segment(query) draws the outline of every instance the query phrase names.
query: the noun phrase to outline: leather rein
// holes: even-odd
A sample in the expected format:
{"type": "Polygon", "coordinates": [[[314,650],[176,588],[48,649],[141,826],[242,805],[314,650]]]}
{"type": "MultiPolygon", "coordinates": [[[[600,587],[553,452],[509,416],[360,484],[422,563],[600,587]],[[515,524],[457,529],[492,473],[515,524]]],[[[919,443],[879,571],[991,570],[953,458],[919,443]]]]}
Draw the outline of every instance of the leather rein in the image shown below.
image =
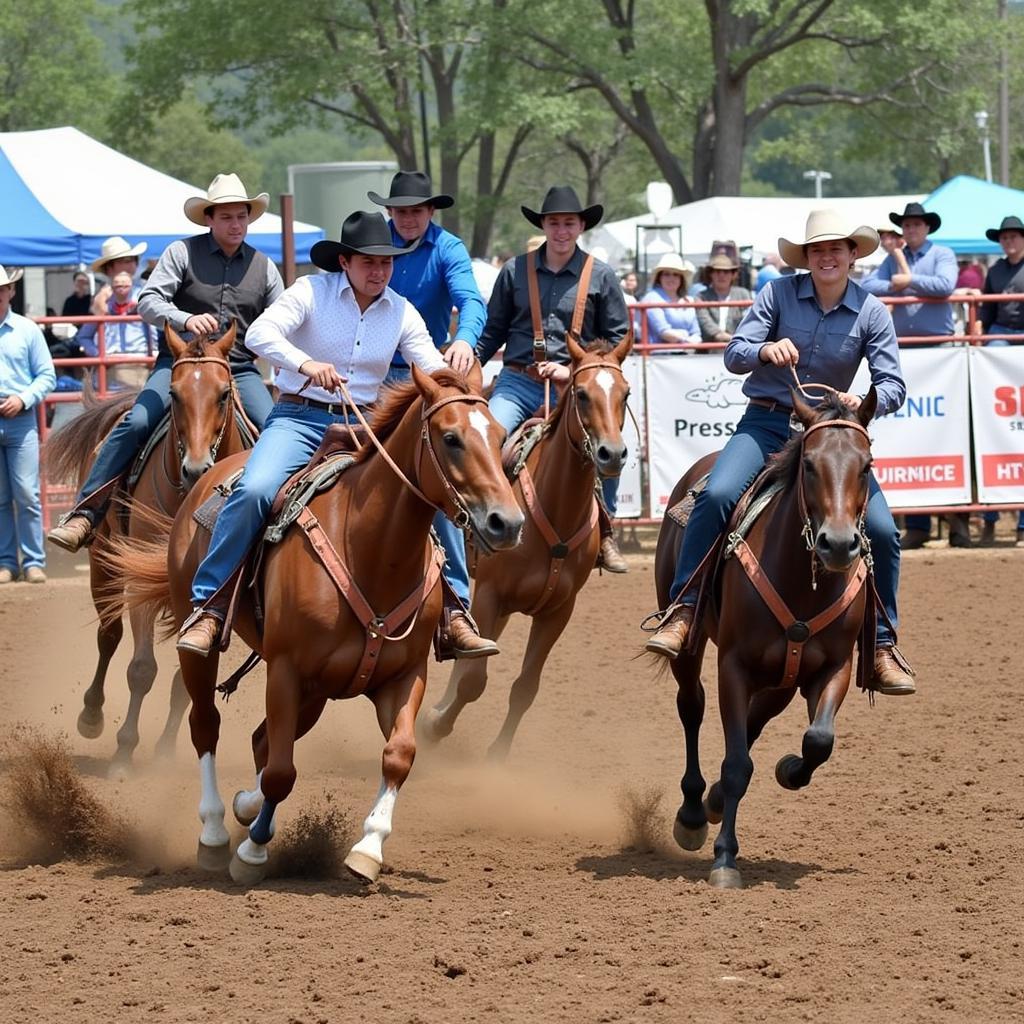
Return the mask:
{"type": "MultiPolygon", "coordinates": [[[[840,597],[823,611],[808,621],[798,620],[778,592],[744,538],[729,537],[732,550],[759,595],[778,621],[786,637],[786,656],[781,686],[792,686],[798,677],[805,645],[813,637],[822,631],[847,610],[862,590],[872,567],[871,555],[864,530],[866,500],[859,517],[863,548],[853,573],[840,597]]],[[[816,558],[812,526],[806,503],[803,464],[801,459],[797,488],[798,511],[802,521],[802,536],[811,555],[812,573],[812,589],[816,589],[816,558]]],[[[801,440],[801,452],[808,437],[820,428],[848,428],[857,431],[870,441],[867,430],[858,422],[849,420],[829,420],[814,424],[806,429],[801,440]]]]}

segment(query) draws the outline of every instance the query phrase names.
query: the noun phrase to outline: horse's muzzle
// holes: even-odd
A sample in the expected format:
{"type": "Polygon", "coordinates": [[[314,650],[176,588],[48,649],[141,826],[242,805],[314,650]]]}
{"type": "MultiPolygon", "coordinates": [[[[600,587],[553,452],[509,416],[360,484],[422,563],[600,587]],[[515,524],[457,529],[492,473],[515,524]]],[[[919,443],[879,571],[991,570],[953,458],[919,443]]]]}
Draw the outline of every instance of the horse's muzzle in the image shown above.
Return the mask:
{"type": "Polygon", "coordinates": [[[850,568],[861,553],[862,547],[862,538],[859,530],[833,530],[823,526],[818,532],[815,542],[815,551],[822,564],[829,572],[845,572],[850,568]]]}
{"type": "Polygon", "coordinates": [[[187,489],[191,489],[206,472],[212,467],[214,463],[211,457],[207,456],[207,458],[196,462],[186,457],[182,462],[181,467],[181,478],[183,486],[187,489]]]}
{"type": "Polygon", "coordinates": [[[621,440],[617,442],[601,441],[592,445],[595,467],[600,477],[618,477],[622,472],[628,452],[627,446],[621,440]]]}
{"type": "Polygon", "coordinates": [[[517,504],[506,508],[499,507],[471,510],[470,515],[472,531],[484,550],[490,552],[514,547],[520,542],[524,520],[524,514],[517,504]]]}

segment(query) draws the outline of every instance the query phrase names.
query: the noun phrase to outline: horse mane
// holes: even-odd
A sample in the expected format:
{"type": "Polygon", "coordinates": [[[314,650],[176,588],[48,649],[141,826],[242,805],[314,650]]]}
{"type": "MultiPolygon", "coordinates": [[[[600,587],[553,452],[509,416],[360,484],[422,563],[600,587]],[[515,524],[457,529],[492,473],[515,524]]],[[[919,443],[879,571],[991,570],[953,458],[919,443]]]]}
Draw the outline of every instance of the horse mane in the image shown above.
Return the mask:
{"type": "MultiPolygon", "coordinates": [[[[414,381],[390,383],[381,389],[369,424],[379,441],[384,442],[396,429],[410,407],[421,395],[414,381]]],[[[473,390],[462,375],[446,367],[433,372],[430,376],[440,386],[453,388],[464,394],[470,394],[473,390]]],[[[362,446],[356,456],[356,462],[363,462],[377,452],[376,446],[368,443],[362,446]]]]}
{"type": "MultiPolygon", "coordinates": [[[[616,345],[612,342],[604,338],[596,338],[585,343],[578,341],[585,352],[600,355],[606,355],[613,351],[616,345]]],[[[567,397],[571,388],[565,387],[559,400],[547,421],[550,430],[554,430],[558,425],[567,405],[567,397]]]]}
{"type": "MultiPolygon", "coordinates": [[[[775,454],[769,457],[765,478],[765,484],[779,483],[788,486],[795,482],[799,470],[802,448],[802,434],[796,434],[775,454]]],[[[837,397],[836,393],[827,393],[817,408],[813,423],[836,420],[856,420],[856,414],[837,397]]]]}

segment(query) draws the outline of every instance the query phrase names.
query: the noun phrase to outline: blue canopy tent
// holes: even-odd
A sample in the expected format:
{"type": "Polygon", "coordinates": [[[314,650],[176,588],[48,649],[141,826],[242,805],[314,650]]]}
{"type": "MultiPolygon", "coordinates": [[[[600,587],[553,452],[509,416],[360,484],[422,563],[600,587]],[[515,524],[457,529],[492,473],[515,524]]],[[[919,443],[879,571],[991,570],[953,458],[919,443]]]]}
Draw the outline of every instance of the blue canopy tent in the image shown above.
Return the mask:
{"type": "Polygon", "coordinates": [[[986,229],[997,227],[1005,216],[1014,215],[1024,218],[1024,192],[969,176],[962,175],[953,178],[941,185],[922,202],[926,210],[939,214],[942,222],[939,230],[928,236],[931,240],[949,247],[958,253],[981,254],[1001,254],[1001,247],[984,236],[986,229]]]}
{"type": "MultiPolygon", "coordinates": [[[[119,234],[134,244],[145,240],[149,255],[158,256],[171,241],[199,233],[199,228],[183,216],[183,201],[206,191],[156,171],[102,144],[72,127],[0,134],[0,266],[46,266],[87,264],[98,257],[103,239],[119,234]]],[[[266,213],[251,226],[246,240],[273,260],[282,263],[281,219],[266,213]]],[[[296,262],[309,262],[309,248],[325,234],[316,225],[294,222],[296,262]]]]}

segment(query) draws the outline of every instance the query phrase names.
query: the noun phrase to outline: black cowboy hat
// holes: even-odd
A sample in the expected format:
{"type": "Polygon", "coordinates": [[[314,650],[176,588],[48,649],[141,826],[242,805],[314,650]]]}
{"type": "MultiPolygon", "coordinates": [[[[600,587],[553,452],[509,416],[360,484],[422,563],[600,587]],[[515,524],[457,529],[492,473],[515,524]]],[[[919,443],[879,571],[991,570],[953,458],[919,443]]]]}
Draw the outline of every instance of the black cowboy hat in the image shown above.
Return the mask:
{"type": "Polygon", "coordinates": [[[369,199],[376,204],[387,207],[402,207],[420,205],[431,205],[438,209],[445,209],[454,205],[454,199],[448,194],[432,194],[432,186],[429,176],[422,172],[398,171],[392,179],[389,196],[383,197],[371,190],[367,194],[369,199]]]}
{"type": "Polygon", "coordinates": [[[1011,216],[1004,217],[999,227],[986,230],[986,237],[990,240],[998,243],[1000,234],[1005,231],[1017,231],[1024,234],[1024,224],[1019,217],[1011,215],[1011,216]]]}
{"type": "Polygon", "coordinates": [[[586,230],[592,228],[601,220],[604,211],[602,205],[596,204],[586,208],[582,206],[574,189],[570,186],[552,186],[546,194],[539,212],[534,211],[525,206],[521,206],[521,211],[529,222],[537,227],[542,227],[542,218],[549,214],[571,213],[581,215],[586,230]]]}
{"type": "Polygon", "coordinates": [[[310,260],[317,266],[329,272],[340,272],[338,256],[356,253],[375,256],[396,256],[408,253],[417,247],[418,241],[404,248],[397,247],[392,244],[391,230],[382,214],[358,211],[349,215],[342,224],[339,242],[324,240],[315,243],[310,252],[310,260]]]}
{"type": "Polygon", "coordinates": [[[907,204],[902,215],[892,211],[889,215],[890,222],[901,228],[905,218],[919,218],[924,220],[928,226],[928,233],[937,231],[941,224],[941,219],[937,213],[926,211],[920,203],[912,202],[907,204]]]}

